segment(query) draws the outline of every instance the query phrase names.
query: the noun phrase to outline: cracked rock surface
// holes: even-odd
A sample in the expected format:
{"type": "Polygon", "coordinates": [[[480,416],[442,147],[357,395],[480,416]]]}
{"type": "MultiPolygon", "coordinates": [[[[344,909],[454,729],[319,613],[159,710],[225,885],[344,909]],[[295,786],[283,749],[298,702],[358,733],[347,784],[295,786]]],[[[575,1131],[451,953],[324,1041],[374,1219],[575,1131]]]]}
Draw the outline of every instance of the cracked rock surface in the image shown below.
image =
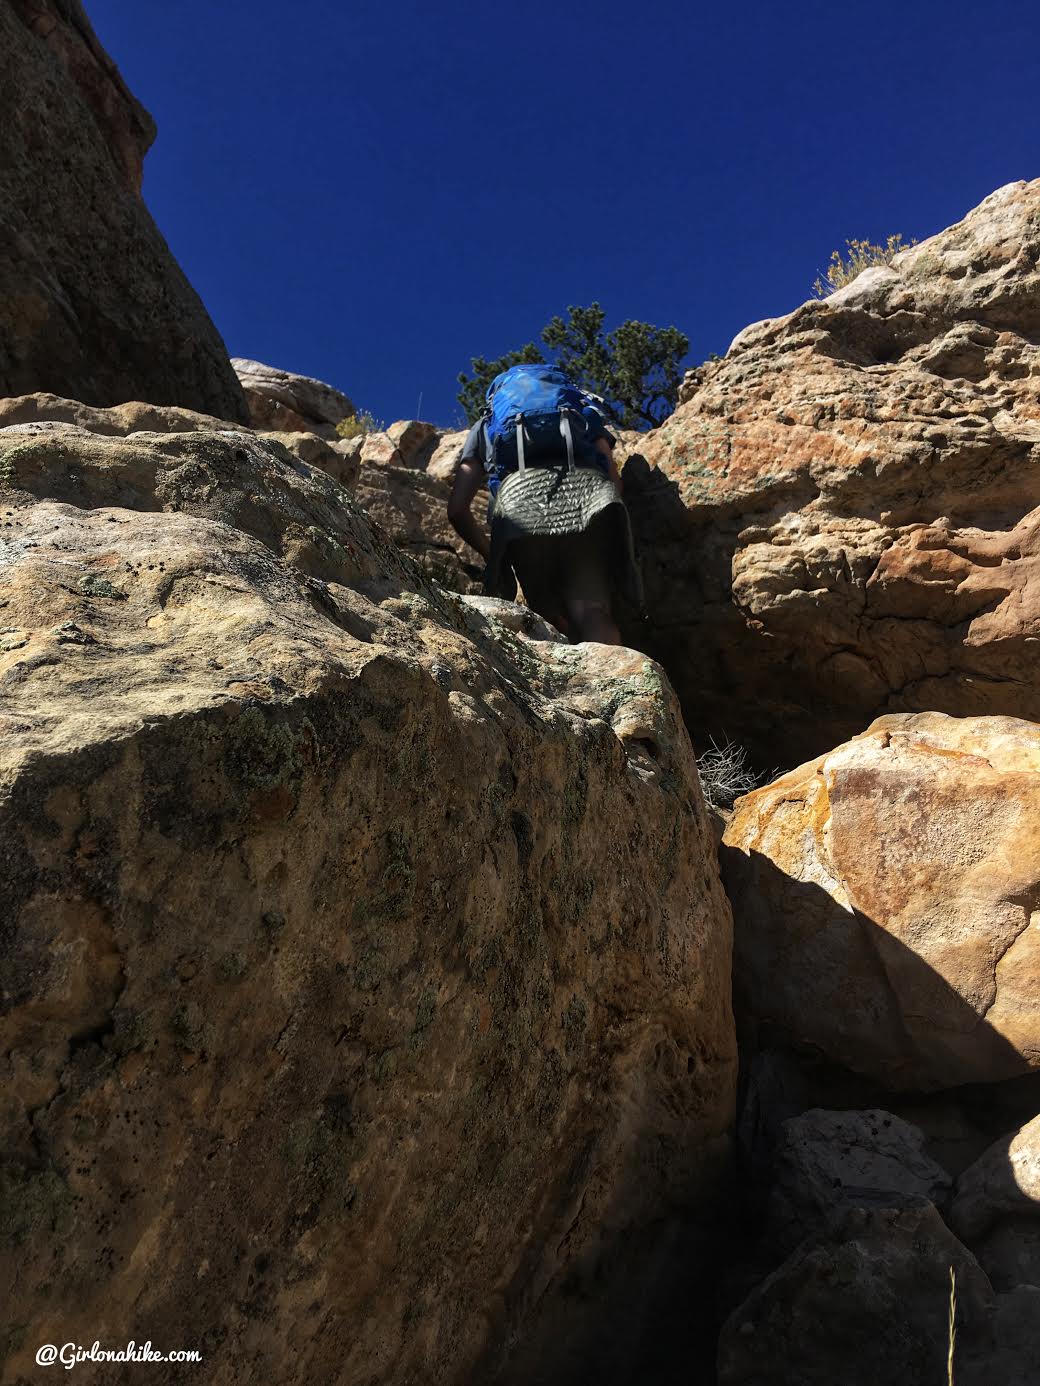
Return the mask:
{"type": "Polygon", "coordinates": [[[625,1380],[639,1353],[640,1313],[668,1269],[662,1220],[695,1225],[717,1197],[733,1117],[735,1052],[729,988],[730,921],[691,751],[674,696],[655,663],[630,650],[562,644],[510,605],[448,595],[394,547],[338,483],[269,440],[228,429],[107,436],[54,420],[0,431],[0,896],[2,903],[0,1278],[8,1291],[5,1380],[31,1376],[38,1343],[143,1341],[202,1348],[205,1380],[409,1382],[625,1380]]]}

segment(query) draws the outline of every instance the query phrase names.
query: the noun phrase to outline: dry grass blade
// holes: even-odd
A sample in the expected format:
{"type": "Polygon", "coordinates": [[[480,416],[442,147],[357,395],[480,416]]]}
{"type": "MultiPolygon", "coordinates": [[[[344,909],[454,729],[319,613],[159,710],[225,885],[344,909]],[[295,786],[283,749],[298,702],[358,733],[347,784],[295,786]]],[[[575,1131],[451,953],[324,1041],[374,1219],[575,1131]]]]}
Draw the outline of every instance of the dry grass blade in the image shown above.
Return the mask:
{"type": "Polygon", "coordinates": [[[713,739],[707,750],[699,757],[698,766],[702,787],[706,800],[715,808],[729,810],[737,798],[755,789],[761,781],[748,762],[746,750],[728,739],[720,746],[713,739]]]}
{"type": "Polygon", "coordinates": [[[950,1265],[950,1291],[948,1329],[948,1358],[947,1362],[948,1386],[954,1386],[954,1358],[956,1334],[955,1320],[956,1316],[956,1278],[954,1266],[950,1265]]]}

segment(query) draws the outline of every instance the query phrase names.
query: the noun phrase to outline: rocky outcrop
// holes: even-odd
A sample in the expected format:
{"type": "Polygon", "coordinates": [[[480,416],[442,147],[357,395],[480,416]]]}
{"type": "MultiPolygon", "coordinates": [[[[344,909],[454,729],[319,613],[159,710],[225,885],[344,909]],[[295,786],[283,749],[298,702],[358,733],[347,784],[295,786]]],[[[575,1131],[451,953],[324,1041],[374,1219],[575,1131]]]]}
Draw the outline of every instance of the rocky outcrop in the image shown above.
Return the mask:
{"type": "Polygon", "coordinates": [[[427,422],[412,420],[403,420],[391,424],[386,431],[390,439],[398,451],[403,465],[422,470],[426,470],[440,443],[440,433],[435,426],[427,422]]]}
{"type": "Polygon", "coordinates": [[[753,747],[764,767],[814,756],[856,733],[879,712],[935,709],[957,715],[1001,714],[1040,719],[1040,620],[1035,575],[1040,558],[1040,180],[1002,187],[958,224],[896,257],[891,267],[869,270],[831,297],[744,330],[723,359],[690,374],[677,412],[644,441],[643,456],[626,468],[626,492],[645,556],[652,649],[671,672],[697,737],[723,732],[753,747]]]}
{"type": "MultiPolygon", "coordinates": [[[[38,394],[0,400],[0,431],[11,430],[7,439],[9,446],[17,446],[28,438],[58,432],[52,426],[56,424],[71,424],[90,433],[126,438],[139,433],[245,432],[241,425],[185,409],[155,406],[135,400],[106,410],[46,394],[38,394]]],[[[359,465],[357,456],[348,443],[327,440],[312,433],[259,432],[259,437],[282,448],[308,466],[318,467],[348,488],[355,484],[359,465]]]]}
{"type": "Polygon", "coordinates": [[[820,1240],[810,1238],[757,1289],[724,1326],[719,1345],[719,1386],[829,1386],[838,1379],[846,1386],[874,1386],[881,1381],[923,1386],[945,1379],[948,1348],[947,1322],[951,1266],[956,1274],[958,1318],[955,1380],[963,1386],[1030,1386],[1040,1351],[1036,1312],[1040,1305],[1040,1293],[1029,1286],[999,1298],[978,1263],[951,1233],[932,1204],[922,1199],[852,1206],[836,1217],[820,1240]]]}
{"type": "Polygon", "coordinates": [[[105,406],[131,399],[184,406],[236,421],[246,418],[244,401],[222,341],[199,300],[178,267],[140,198],[141,162],[155,134],[152,120],[131,95],[91,30],[79,0],[0,0],[0,51],[4,53],[5,79],[0,90],[0,396],[46,390],[105,406]]]}
{"type": "Polygon", "coordinates": [[[1010,718],[955,719],[939,713],[886,715],[856,739],[739,800],[724,837],[724,870],[735,917],[735,986],[742,1011],[822,1050],[830,1059],[895,1089],[923,1090],[1004,1079],[1040,1065],[1037,904],[1040,890],[1040,727],[1010,718]]]}
{"type": "Polygon", "coordinates": [[[438,443],[426,467],[427,473],[449,482],[453,482],[463,446],[468,435],[468,430],[452,430],[439,435],[438,443]]]}
{"type": "Polygon", "coordinates": [[[280,432],[310,432],[329,440],[337,439],[336,424],[355,415],[355,407],[342,392],[320,381],[243,358],[232,358],[231,362],[244,392],[253,426],[260,430],[280,432]]]}
{"type": "MultiPolygon", "coordinates": [[[[359,499],[371,517],[384,528],[398,546],[415,560],[429,576],[453,591],[477,594],[483,591],[483,561],[457,534],[447,519],[447,504],[452,486],[445,480],[400,462],[377,462],[362,451],[356,490],[359,499]]],[[[474,515],[481,516],[481,500],[479,496],[474,505],[474,515]]]]}
{"type": "Polygon", "coordinates": [[[925,1136],[918,1128],[881,1109],[835,1112],[812,1110],[785,1123],[783,1144],[777,1154],[769,1210],[770,1235],[777,1243],[792,1249],[811,1235],[825,1229],[841,1206],[850,1201],[896,1196],[908,1200],[923,1199],[936,1204],[943,1202],[950,1191],[951,1178],[925,1151],[925,1136]]]}
{"type": "Polygon", "coordinates": [[[29,1377],[40,1342],[144,1341],[202,1349],[202,1381],[628,1381],[646,1306],[673,1275],[663,1221],[684,1219],[683,1276],[710,1257],[702,1224],[717,1193],[733,1110],[734,1042],[729,1006],[729,921],[689,745],[674,697],[654,664],[631,651],[533,638],[517,630],[517,607],[446,596],[379,534],[342,486],[245,429],[102,436],[70,423],[33,423],[1,432],[0,821],[3,916],[0,1237],[11,1377],[29,1377]]]}

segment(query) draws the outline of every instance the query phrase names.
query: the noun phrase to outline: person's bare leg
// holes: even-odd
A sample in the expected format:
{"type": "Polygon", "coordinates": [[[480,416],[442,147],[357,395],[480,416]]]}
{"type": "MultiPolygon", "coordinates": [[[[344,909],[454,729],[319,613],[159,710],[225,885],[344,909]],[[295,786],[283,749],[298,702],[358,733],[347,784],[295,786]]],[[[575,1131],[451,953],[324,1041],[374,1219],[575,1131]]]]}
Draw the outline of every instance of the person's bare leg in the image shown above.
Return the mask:
{"type": "Polygon", "coordinates": [[[622,644],[621,634],[613,614],[612,603],[612,588],[609,571],[610,535],[607,516],[600,514],[584,533],[574,538],[570,544],[564,569],[564,604],[569,625],[568,635],[573,643],[588,641],[616,645],[622,644]]]}
{"type": "Polygon", "coordinates": [[[608,604],[602,601],[576,598],[566,602],[570,637],[573,643],[587,641],[615,645],[623,644],[620,631],[608,604]]]}

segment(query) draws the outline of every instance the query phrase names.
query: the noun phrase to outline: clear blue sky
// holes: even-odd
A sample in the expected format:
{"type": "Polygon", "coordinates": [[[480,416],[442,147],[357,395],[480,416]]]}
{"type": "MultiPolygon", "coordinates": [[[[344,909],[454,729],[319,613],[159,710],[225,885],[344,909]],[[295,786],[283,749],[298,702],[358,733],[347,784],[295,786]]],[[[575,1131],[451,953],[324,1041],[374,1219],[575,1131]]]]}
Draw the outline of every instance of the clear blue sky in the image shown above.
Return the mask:
{"type": "Polygon", "coordinates": [[[926,236],[951,223],[1003,182],[1040,175],[1040,17],[1027,0],[925,0],[897,6],[743,2],[686,5],[664,0],[509,4],[352,0],[185,0],[162,5],[134,0],[86,0],[99,36],[158,123],[159,136],[146,162],[145,195],[154,216],[225,338],[229,351],[328,380],[384,421],[413,415],[421,391],[424,416],[446,424],[457,415],[455,376],[476,353],[492,356],[535,337],[546,319],[570,305],[600,299],[612,324],[630,317],[682,328],[691,338],[691,364],[720,351],[745,323],[796,307],[835,247],[849,237],[926,236]]]}

